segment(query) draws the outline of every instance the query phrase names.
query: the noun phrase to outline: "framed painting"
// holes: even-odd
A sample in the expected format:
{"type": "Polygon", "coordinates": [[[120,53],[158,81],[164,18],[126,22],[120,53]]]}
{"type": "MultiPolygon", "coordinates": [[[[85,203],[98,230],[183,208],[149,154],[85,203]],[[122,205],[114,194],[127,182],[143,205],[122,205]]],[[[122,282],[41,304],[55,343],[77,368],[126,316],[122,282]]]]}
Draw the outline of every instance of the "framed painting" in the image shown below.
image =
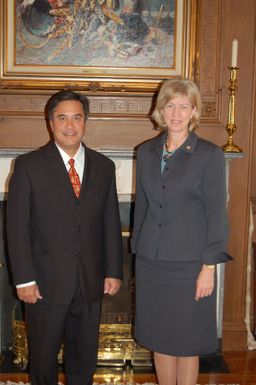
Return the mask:
{"type": "Polygon", "coordinates": [[[1,5],[1,69],[0,88],[42,89],[71,88],[92,91],[123,92],[127,91],[150,92],[155,91],[163,79],[186,76],[193,77],[193,65],[195,57],[197,14],[197,0],[2,0],[1,5]]]}

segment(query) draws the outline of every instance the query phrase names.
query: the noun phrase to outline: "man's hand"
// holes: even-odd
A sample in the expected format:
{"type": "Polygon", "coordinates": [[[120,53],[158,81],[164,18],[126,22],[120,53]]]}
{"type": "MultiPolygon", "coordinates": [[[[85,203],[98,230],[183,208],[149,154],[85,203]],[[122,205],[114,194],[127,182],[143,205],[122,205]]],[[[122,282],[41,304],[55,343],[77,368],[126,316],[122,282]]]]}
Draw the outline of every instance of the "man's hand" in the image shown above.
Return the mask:
{"type": "Polygon", "coordinates": [[[17,294],[19,299],[27,303],[36,303],[38,299],[42,299],[43,298],[40,293],[39,290],[38,286],[35,284],[25,287],[17,288],[17,294]]]}
{"type": "Polygon", "coordinates": [[[121,285],[121,281],[120,279],[112,278],[105,278],[104,285],[104,294],[115,295],[119,290],[121,285]]]}
{"type": "Polygon", "coordinates": [[[198,276],[196,284],[196,291],[195,300],[197,301],[201,298],[211,295],[214,287],[214,270],[212,270],[203,265],[203,266],[198,276]]]}

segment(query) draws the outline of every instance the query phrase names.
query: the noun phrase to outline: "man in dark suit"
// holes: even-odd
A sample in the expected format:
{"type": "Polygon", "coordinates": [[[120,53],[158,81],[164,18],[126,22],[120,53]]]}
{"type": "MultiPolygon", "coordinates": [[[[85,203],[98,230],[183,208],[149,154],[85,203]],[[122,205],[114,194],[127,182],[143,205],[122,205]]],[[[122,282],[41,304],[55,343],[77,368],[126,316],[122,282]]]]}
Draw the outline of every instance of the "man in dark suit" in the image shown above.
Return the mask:
{"type": "Polygon", "coordinates": [[[121,230],[115,180],[115,167],[111,160],[85,146],[81,141],[84,135],[89,109],[88,99],[83,95],[69,91],[62,91],[52,96],[46,106],[47,115],[54,140],[41,149],[20,156],[16,161],[9,189],[7,215],[7,225],[9,249],[14,281],[19,299],[25,301],[30,350],[30,372],[33,385],[57,385],[57,355],[63,339],[65,343],[64,357],[67,382],[71,385],[84,385],[91,384],[96,365],[101,301],[104,294],[114,295],[119,289],[122,276],[122,251],[121,230]]]}

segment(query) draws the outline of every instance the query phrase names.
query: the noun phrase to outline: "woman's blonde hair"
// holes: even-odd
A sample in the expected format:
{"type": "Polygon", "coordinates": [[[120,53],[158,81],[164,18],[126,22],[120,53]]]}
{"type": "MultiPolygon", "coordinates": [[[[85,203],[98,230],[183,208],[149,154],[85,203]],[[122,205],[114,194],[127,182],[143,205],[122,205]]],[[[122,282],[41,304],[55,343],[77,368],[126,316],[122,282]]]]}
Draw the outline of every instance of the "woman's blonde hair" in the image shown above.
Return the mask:
{"type": "Polygon", "coordinates": [[[180,79],[175,79],[171,80],[166,80],[162,85],[158,95],[155,108],[152,114],[152,117],[159,127],[166,130],[166,124],[162,112],[162,110],[168,102],[172,99],[176,97],[185,96],[189,99],[192,105],[192,108],[195,108],[195,111],[193,115],[189,124],[189,131],[195,130],[198,126],[201,113],[201,98],[199,90],[197,86],[193,81],[186,79],[178,80],[180,79]]]}

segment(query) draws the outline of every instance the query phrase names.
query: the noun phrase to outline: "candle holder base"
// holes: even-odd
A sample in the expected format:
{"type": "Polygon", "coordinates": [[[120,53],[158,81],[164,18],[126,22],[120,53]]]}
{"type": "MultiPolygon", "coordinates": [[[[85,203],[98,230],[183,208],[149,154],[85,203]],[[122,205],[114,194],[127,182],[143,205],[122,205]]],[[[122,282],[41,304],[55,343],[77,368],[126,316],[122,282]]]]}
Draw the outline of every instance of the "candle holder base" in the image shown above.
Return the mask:
{"type": "Polygon", "coordinates": [[[227,144],[222,147],[223,151],[226,153],[243,153],[243,150],[238,146],[232,142],[231,143],[227,142],[227,144]]]}

